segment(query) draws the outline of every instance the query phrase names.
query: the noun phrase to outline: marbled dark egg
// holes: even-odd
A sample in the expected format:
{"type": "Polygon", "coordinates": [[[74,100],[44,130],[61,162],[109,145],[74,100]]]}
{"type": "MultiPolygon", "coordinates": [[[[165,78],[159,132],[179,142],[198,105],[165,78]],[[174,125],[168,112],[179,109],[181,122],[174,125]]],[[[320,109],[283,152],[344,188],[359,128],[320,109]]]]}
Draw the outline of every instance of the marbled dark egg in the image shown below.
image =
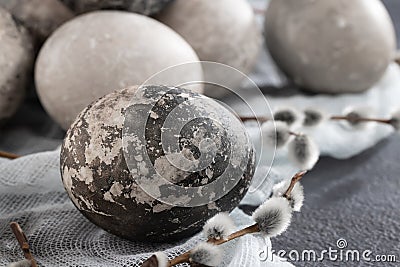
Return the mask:
{"type": "Polygon", "coordinates": [[[91,221],[102,228],[118,236],[135,241],[164,242],[178,240],[193,235],[201,229],[206,220],[221,211],[230,212],[237,206],[248,190],[254,171],[254,150],[244,127],[234,114],[216,101],[197,93],[182,88],[161,86],[151,86],[131,87],[111,93],[98,100],[82,111],[68,131],[62,147],[61,156],[61,170],[64,186],[75,206],[91,221]]]}
{"type": "Polygon", "coordinates": [[[111,0],[61,0],[73,10],[78,13],[83,13],[103,9],[109,9],[124,10],[133,12],[145,15],[151,15],[156,13],[163,9],[171,0],[123,0],[119,1],[111,0]]]}

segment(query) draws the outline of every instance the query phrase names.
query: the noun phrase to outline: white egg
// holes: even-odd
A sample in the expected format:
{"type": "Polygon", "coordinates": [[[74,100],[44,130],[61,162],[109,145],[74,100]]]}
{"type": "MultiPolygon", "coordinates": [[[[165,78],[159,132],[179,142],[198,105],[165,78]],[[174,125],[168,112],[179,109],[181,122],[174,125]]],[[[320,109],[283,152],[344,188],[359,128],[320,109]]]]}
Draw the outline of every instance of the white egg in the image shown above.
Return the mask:
{"type": "MultiPolygon", "coordinates": [[[[35,76],[35,81],[40,100],[47,111],[64,129],[68,128],[78,113],[93,101],[115,89],[142,83],[155,74],[171,66],[187,62],[199,61],[197,55],[186,41],[171,29],[155,20],[142,15],[119,11],[98,11],[79,16],[60,27],[46,42],[41,50],[36,63],[35,76]]],[[[190,76],[195,80],[202,80],[201,66],[183,75],[187,80],[190,76]]],[[[177,85],[177,79],[181,77],[164,77],[165,79],[157,80],[159,84],[177,85]]]]}
{"type": "Polygon", "coordinates": [[[326,93],[360,92],[372,87],[382,76],[388,65],[393,59],[396,45],[394,27],[387,11],[380,0],[337,0],[333,1],[329,0],[272,0],[266,12],[265,29],[266,43],[271,54],[280,68],[299,86],[312,91],[326,93]]]}

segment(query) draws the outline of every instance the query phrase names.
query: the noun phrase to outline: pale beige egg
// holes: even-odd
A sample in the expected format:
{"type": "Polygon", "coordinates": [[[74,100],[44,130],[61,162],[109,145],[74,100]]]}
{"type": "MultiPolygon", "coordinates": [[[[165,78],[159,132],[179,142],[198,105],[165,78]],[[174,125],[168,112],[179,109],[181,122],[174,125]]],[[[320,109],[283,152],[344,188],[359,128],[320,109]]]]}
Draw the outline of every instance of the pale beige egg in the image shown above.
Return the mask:
{"type": "MultiPolygon", "coordinates": [[[[131,85],[140,85],[154,75],[166,68],[182,63],[198,61],[196,53],[183,38],[166,26],[151,18],[133,13],[118,11],[98,11],[79,16],[60,27],[45,43],[39,54],[35,71],[35,82],[41,102],[50,115],[66,130],[80,111],[93,101],[115,89],[121,88],[131,85]]],[[[185,73],[179,73],[158,79],[156,84],[175,85],[180,85],[180,79],[201,80],[202,74],[201,65],[197,68],[191,68],[185,73]]],[[[202,91],[202,87],[198,86],[198,91],[202,91]]],[[[153,84],[156,79],[152,79],[153,84]]]]}
{"type": "MultiPolygon", "coordinates": [[[[169,26],[183,36],[194,49],[202,61],[211,61],[225,64],[247,74],[251,71],[255,64],[257,56],[261,46],[261,31],[256,23],[254,14],[252,8],[246,0],[189,0],[173,0],[156,18],[169,26]]],[[[234,89],[240,84],[238,77],[227,77],[220,73],[216,73],[217,77],[212,77],[211,80],[216,80],[221,79],[221,83],[226,85],[228,80],[228,85],[234,89]]],[[[214,96],[221,96],[215,89],[208,91],[209,95],[214,96]]]]}
{"type": "Polygon", "coordinates": [[[265,36],[268,49],[279,67],[299,86],[312,91],[326,93],[361,92],[373,86],[381,77],[394,57],[396,41],[393,25],[388,13],[380,0],[334,0],[284,0],[272,0],[266,13],[265,28],[265,36]]]}

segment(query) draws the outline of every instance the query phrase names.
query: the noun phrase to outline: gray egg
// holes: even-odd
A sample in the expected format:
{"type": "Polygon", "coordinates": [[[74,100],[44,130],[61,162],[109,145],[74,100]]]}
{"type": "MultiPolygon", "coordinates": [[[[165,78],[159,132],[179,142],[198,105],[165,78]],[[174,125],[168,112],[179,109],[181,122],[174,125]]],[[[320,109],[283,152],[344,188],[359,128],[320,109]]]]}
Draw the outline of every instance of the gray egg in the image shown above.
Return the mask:
{"type": "Polygon", "coordinates": [[[61,150],[61,170],[64,186],[74,204],[90,221],[113,234],[135,241],[160,242],[169,242],[191,236],[200,230],[207,219],[219,212],[229,212],[237,206],[247,191],[254,173],[254,151],[245,129],[242,124],[229,110],[210,98],[179,87],[153,86],[135,86],[110,93],[92,104],[81,113],[68,131],[61,150]],[[185,168],[191,164],[197,169],[185,168]],[[167,136],[177,139],[172,142],[167,136]],[[179,156],[181,161],[173,161],[179,156]]]}
{"type": "Polygon", "coordinates": [[[299,86],[314,92],[331,93],[361,92],[371,87],[380,79],[390,63],[393,59],[396,45],[394,27],[387,11],[380,0],[366,0],[318,0],[272,0],[266,12],[265,29],[265,37],[268,48],[277,65],[299,86]]]}
{"type": "Polygon", "coordinates": [[[73,10],[78,13],[83,13],[103,9],[111,9],[124,10],[133,12],[145,15],[151,15],[156,13],[163,9],[171,0],[123,0],[119,1],[111,0],[61,0],[73,10]]]}
{"type": "Polygon", "coordinates": [[[0,6],[6,9],[28,29],[32,32],[33,36],[38,38],[39,41],[43,41],[57,28],[63,23],[74,16],[71,10],[57,0],[0,0],[0,6]]]}
{"type": "MultiPolygon", "coordinates": [[[[202,61],[210,61],[225,64],[247,74],[251,71],[256,62],[257,56],[260,50],[262,37],[260,29],[256,23],[254,14],[252,8],[246,0],[237,0],[233,1],[229,0],[193,0],[189,1],[185,0],[175,0],[156,16],[157,19],[169,26],[185,38],[185,39],[194,49],[202,61]]],[[[230,88],[235,90],[242,80],[232,80],[236,78],[242,78],[242,76],[228,78],[222,77],[224,86],[228,80],[230,88]]],[[[221,96],[214,88],[205,92],[212,96],[221,96]]],[[[217,73],[216,76],[224,76],[223,74],[217,73]]],[[[218,77],[213,77],[212,80],[218,80],[218,77]]]]}
{"type": "MultiPolygon", "coordinates": [[[[169,67],[188,62],[197,62],[198,58],[195,52],[184,39],[168,27],[153,19],[142,15],[120,11],[95,11],[77,17],[69,21],[55,31],[43,46],[36,61],[35,74],[35,82],[38,94],[42,104],[55,121],[65,129],[69,127],[80,111],[93,101],[113,90],[143,83],[157,73],[169,67]]],[[[186,78],[191,77],[195,80],[202,80],[202,73],[201,66],[197,69],[179,76],[186,78]]],[[[158,82],[161,84],[178,85],[172,76],[158,82]]],[[[199,91],[203,90],[199,86],[199,91]]]]}
{"type": "Polygon", "coordinates": [[[0,123],[4,122],[13,115],[19,106],[25,94],[28,78],[32,69],[33,59],[33,51],[31,38],[26,29],[21,25],[15,22],[11,14],[0,7],[0,123]]]}

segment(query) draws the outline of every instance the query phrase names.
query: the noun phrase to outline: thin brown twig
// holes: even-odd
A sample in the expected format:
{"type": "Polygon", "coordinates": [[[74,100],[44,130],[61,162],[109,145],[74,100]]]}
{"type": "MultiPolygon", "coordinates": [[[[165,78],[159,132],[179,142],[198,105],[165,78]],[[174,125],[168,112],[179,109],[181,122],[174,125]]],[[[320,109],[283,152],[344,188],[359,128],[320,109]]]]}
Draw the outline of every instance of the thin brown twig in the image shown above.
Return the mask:
{"type": "Polygon", "coordinates": [[[15,154],[3,151],[0,151],[0,157],[11,159],[15,159],[20,157],[20,156],[15,154]]]}
{"type": "Polygon", "coordinates": [[[237,238],[241,237],[247,234],[255,233],[260,231],[258,224],[254,224],[250,226],[249,226],[230,235],[225,239],[221,239],[210,242],[216,245],[220,245],[230,241],[237,238]]]}
{"type": "Polygon", "coordinates": [[[243,122],[248,121],[252,121],[257,120],[261,122],[262,123],[266,122],[267,121],[271,120],[272,119],[262,116],[258,117],[246,116],[240,116],[239,119],[243,122]]]}
{"type": "Polygon", "coordinates": [[[302,134],[301,133],[297,133],[295,132],[289,131],[289,134],[295,136],[301,136],[302,134]]]}
{"type": "MultiPolygon", "coordinates": [[[[252,225],[247,227],[229,235],[226,239],[220,239],[218,240],[214,239],[210,239],[206,242],[216,245],[220,245],[230,241],[248,234],[259,232],[259,228],[258,224],[254,224],[252,225]]],[[[192,251],[191,250],[169,261],[168,267],[171,267],[177,265],[177,264],[186,263],[190,262],[190,256],[192,251]]]]}
{"type": "Polygon", "coordinates": [[[347,116],[331,116],[330,119],[333,120],[343,120],[357,122],[374,122],[387,124],[391,124],[392,120],[390,119],[371,118],[363,118],[365,117],[355,118],[347,116]]]}
{"type": "Polygon", "coordinates": [[[284,198],[290,199],[290,195],[296,183],[300,181],[302,178],[307,172],[306,170],[304,171],[302,171],[295,174],[291,180],[291,182],[289,186],[283,195],[284,198]]]}
{"type": "MultiPolygon", "coordinates": [[[[240,116],[239,119],[243,122],[248,121],[252,121],[253,119],[253,121],[257,120],[261,122],[262,123],[267,122],[265,121],[270,121],[271,119],[266,117],[262,117],[240,116]]],[[[294,132],[293,131],[289,131],[289,134],[295,136],[299,136],[302,134],[294,132]]]]}
{"type": "Polygon", "coordinates": [[[186,263],[190,261],[190,257],[191,251],[189,251],[169,261],[168,266],[169,267],[171,267],[181,263],[186,263]]]}
{"type": "MultiPolygon", "coordinates": [[[[242,122],[249,121],[260,121],[262,123],[272,120],[270,118],[264,117],[263,116],[259,117],[244,116],[240,116],[239,118],[242,122]]],[[[298,133],[292,132],[288,132],[292,135],[298,136],[300,134],[298,133]]]]}
{"type": "MultiPolygon", "coordinates": [[[[339,121],[340,120],[350,121],[357,122],[375,122],[380,123],[387,124],[391,125],[392,121],[391,119],[371,118],[362,117],[358,118],[354,118],[349,116],[339,116],[335,115],[328,118],[331,120],[339,121]]],[[[254,121],[258,120],[262,123],[270,120],[272,120],[266,117],[256,117],[246,116],[242,117],[243,116],[239,117],[243,122],[248,121],[254,121]]],[[[299,134],[292,132],[290,132],[290,134],[298,136],[299,134]]]]}
{"type": "Polygon", "coordinates": [[[20,226],[17,222],[12,222],[11,221],[10,226],[24,254],[24,257],[31,262],[31,266],[33,267],[37,267],[37,264],[32,254],[31,253],[28,241],[25,235],[20,226]]]}

